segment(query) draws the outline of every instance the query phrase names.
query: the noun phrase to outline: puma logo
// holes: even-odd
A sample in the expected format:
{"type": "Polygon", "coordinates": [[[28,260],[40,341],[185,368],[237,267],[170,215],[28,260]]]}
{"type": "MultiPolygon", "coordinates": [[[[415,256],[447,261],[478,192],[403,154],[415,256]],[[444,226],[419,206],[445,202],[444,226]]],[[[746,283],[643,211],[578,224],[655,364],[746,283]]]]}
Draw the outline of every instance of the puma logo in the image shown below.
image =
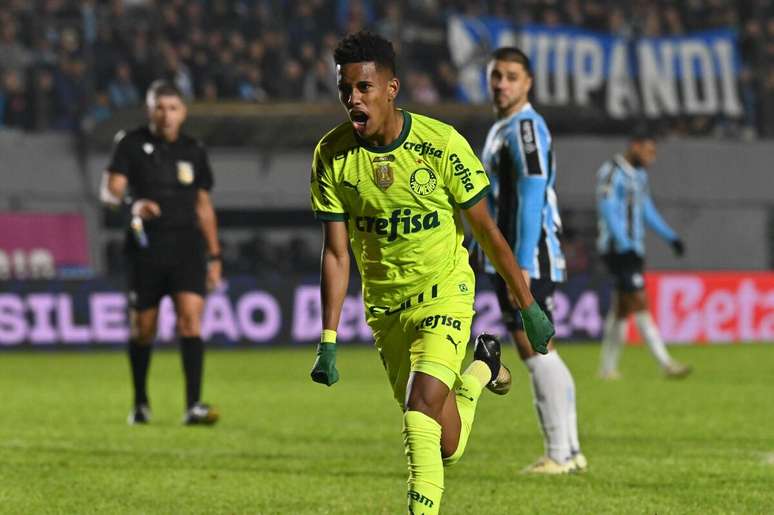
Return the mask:
{"type": "Polygon", "coordinates": [[[455,342],[453,338],[449,335],[447,333],[446,338],[446,339],[450,341],[450,343],[454,346],[455,350],[456,353],[457,351],[459,342],[455,342]]]}
{"type": "Polygon", "coordinates": [[[360,180],[359,178],[357,182],[358,183],[354,184],[344,180],[340,183],[344,186],[353,189],[359,196],[359,191],[358,187],[360,180]]]}

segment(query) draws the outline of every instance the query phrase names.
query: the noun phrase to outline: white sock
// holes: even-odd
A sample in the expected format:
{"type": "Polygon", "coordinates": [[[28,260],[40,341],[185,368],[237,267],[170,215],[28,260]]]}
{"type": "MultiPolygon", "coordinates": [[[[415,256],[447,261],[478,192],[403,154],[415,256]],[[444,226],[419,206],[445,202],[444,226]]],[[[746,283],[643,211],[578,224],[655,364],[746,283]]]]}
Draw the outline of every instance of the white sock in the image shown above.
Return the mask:
{"type": "Polygon", "coordinates": [[[571,456],[580,452],[580,446],[578,432],[576,404],[576,393],[574,379],[567,365],[555,351],[550,354],[557,354],[557,357],[563,371],[564,381],[566,388],[567,409],[566,414],[569,442],[571,456]]]}
{"type": "Polygon", "coordinates": [[[662,367],[666,367],[671,361],[659,331],[655,324],[649,311],[643,310],[635,313],[634,317],[640,334],[647,344],[651,352],[655,358],[662,367]]]}
{"type": "Polygon", "coordinates": [[[615,315],[615,310],[611,308],[606,317],[601,350],[601,359],[600,372],[603,374],[619,370],[618,366],[621,350],[625,341],[626,331],[626,319],[620,319],[615,315]]]}
{"type": "Polygon", "coordinates": [[[556,352],[550,352],[546,355],[536,355],[524,361],[530,373],[533,387],[534,401],[541,429],[544,435],[544,443],[547,456],[559,463],[564,463],[571,457],[570,438],[568,424],[568,388],[563,363],[556,352]]]}

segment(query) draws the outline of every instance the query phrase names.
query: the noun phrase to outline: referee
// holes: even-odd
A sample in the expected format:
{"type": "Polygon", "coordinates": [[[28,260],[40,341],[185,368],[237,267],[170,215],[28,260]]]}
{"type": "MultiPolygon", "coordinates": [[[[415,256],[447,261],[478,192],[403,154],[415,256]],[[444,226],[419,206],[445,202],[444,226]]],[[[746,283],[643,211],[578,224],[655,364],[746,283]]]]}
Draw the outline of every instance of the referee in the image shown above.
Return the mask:
{"type": "Polygon", "coordinates": [[[146,384],[153,340],[156,335],[160,300],[169,294],[174,302],[186,387],[186,411],[183,420],[184,424],[212,424],[218,420],[216,408],[200,402],[204,348],[200,332],[205,292],[215,287],[221,280],[221,262],[216,219],[209,192],[213,185],[213,176],[206,151],[200,142],[180,132],[187,113],[180,89],[165,81],[156,81],[150,87],[146,96],[149,124],[126,133],[118,132],[112,160],[103,176],[99,195],[103,203],[114,208],[120,206],[128,191],[127,203],[131,203],[131,221],[125,247],[129,265],[128,269],[130,337],[128,349],[134,389],[134,407],[127,418],[130,425],[150,422],[150,412],[146,384]]]}

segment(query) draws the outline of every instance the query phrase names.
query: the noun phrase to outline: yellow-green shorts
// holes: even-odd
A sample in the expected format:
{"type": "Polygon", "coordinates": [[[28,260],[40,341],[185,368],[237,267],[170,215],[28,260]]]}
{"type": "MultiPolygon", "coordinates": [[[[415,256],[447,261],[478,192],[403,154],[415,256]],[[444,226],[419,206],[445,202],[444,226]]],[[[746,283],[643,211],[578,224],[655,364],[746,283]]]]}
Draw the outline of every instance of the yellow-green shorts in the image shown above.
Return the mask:
{"type": "Polygon", "coordinates": [[[439,298],[396,313],[374,317],[369,317],[368,321],[373,333],[376,347],[381,357],[396,400],[402,407],[405,403],[407,383],[411,372],[421,372],[432,376],[440,380],[452,389],[459,384],[461,367],[470,337],[471,324],[474,313],[472,294],[451,297],[439,298]]]}

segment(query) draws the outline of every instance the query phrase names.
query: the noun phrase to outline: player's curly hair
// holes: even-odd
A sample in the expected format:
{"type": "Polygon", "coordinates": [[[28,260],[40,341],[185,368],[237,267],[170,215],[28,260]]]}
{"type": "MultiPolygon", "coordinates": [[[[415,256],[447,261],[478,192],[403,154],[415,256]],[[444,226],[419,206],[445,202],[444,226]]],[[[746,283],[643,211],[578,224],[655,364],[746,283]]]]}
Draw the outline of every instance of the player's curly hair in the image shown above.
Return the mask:
{"type": "Polygon", "coordinates": [[[492,52],[491,57],[492,60],[515,62],[522,65],[529,76],[533,76],[531,65],[529,57],[520,49],[516,47],[500,47],[492,52]]]}
{"type": "Polygon", "coordinates": [[[391,42],[379,35],[366,31],[362,31],[348,35],[340,41],[334,52],[334,60],[337,65],[364,62],[373,62],[377,65],[390,70],[393,75],[396,73],[395,52],[391,42]]]}

